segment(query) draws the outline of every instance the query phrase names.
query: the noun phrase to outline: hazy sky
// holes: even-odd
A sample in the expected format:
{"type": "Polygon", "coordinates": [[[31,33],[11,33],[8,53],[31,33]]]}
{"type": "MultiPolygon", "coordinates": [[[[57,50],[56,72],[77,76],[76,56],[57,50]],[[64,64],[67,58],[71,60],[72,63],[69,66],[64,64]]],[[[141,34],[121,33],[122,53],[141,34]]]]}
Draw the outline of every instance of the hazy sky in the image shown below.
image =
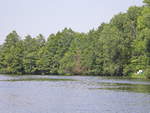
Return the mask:
{"type": "Polygon", "coordinates": [[[40,33],[44,35],[46,38],[50,33],[55,33],[59,30],[61,30],[65,27],[71,27],[73,30],[82,32],[86,32],[91,29],[93,28],[97,28],[102,22],[109,22],[109,21],[113,16],[114,15],[120,12],[125,12],[128,8],[130,6],[135,6],[133,5],[141,6],[143,0],[0,0],[0,42],[1,44],[4,40],[7,34],[11,32],[12,30],[16,30],[17,31],[19,35],[24,36],[28,34],[35,36],[40,33]]]}

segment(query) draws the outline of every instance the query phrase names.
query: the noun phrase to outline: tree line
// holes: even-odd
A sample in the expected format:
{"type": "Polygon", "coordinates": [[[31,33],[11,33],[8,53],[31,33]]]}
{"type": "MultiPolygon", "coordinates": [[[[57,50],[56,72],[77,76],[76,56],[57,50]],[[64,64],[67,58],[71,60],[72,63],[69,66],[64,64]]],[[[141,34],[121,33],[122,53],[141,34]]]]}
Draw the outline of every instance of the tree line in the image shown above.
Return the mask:
{"type": "Polygon", "coordinates": [[[130,7],[125,13],[120,13],[116,15],[111,19],[109,23],[102,23],[97,29],[93,29],[86,33],[81,33],[73,31],[71,28],[66,28],[60,31],[55,34],[50,34],[46,41],[44,37],[41,33],[36,37],[32,37],[28,35],[22,38],[18,35],[16,31],[13,31],[7,35],[4,43],[0,47],[0,73],[15,74],[65,74],[100,75],[109,75],[114,76],[129,75],[138,71],[139,70],[144,70],[145,76],[149,76],[150,70],[150,0],[144,0],[144,5],[139,7],[135,6],[130,7]]]}

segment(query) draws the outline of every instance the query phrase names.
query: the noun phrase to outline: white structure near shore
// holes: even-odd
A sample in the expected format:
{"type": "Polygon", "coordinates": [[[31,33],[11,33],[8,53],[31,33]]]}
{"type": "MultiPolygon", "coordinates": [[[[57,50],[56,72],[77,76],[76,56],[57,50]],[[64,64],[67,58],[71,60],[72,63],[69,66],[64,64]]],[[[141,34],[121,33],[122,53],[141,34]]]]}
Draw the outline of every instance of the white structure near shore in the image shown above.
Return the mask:
{"type": "Polygon", "coordinates": [[[138,69],[137,74],[142,74],[143,72],[143,70],[139,70],[138,69]]]}

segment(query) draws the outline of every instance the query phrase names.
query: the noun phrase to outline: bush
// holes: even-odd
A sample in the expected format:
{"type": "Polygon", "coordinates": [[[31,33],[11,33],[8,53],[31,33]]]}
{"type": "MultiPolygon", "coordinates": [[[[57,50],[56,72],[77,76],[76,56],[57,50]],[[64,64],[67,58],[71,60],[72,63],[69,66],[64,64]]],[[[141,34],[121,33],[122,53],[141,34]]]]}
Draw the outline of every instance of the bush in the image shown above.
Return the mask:
{"type": "Polygon", "coordinates": [[[148,67],[147,69],[146,67],[144,74],[146,78],[150,79],[150,67],[148,67]]]}

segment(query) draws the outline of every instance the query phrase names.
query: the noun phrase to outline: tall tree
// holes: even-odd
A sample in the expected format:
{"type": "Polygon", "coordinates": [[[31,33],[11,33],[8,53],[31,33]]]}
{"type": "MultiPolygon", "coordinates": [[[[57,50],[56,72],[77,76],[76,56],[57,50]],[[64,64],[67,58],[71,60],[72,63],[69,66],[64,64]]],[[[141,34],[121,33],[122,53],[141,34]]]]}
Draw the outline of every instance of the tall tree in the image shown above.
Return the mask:
{"type": "Polygon", "coordinates": [[[15,32],[17,31],[15,31],[11,32],[11,33],[7,35],[5,42],[2,47],[1,56],[0,54],[1,58],[1,67],[0,71],[3,73],[8,73],[13,74],[17,73],[19,74],[23,73],[22,57],[22,40],[21,42],[19,35],[15,32]]]}

